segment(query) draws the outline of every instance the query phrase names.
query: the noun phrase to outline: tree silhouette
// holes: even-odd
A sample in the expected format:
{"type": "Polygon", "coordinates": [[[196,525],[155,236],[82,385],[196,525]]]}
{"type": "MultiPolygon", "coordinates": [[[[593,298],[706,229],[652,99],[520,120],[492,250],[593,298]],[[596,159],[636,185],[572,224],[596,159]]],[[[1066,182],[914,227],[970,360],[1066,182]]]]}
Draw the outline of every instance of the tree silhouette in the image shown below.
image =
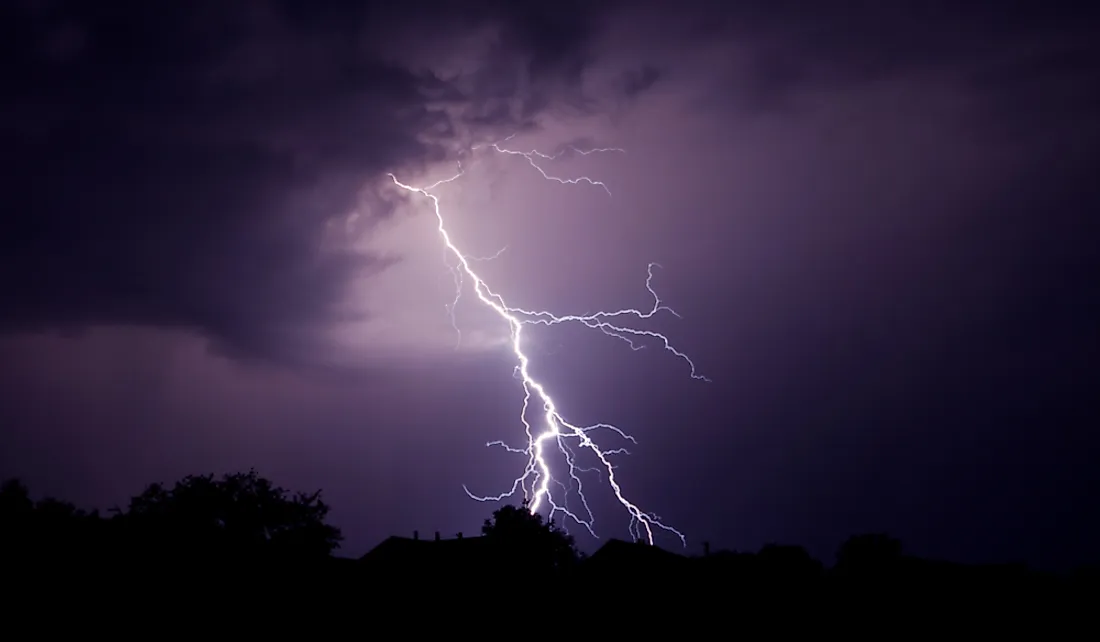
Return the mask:
{"type": "Polygon", "coordinates": [[[241,559],[263,556],[318,558],[329,556],[342,539],[339,529],[324,522],[330,508],[320,499],[320,491],[311,494],[299,493],[292,495],[251,470],[247,473],[230,474],[216,480],[213,475],[184,477],[170,489],[160,484],[152,484],[141,494],[132,499],[128,510],[121,517],[133,539],[138,543],[171,554],[185,555],[226,556],[241,559]]]}
{"type": "Polygon", "coordinates": [[[805,581],[819,578],[823,575],[824,569],[821,563],[813,558],[805,548],[798,546],[771,544],[766,544],[756,555],[758,566],[770,579],[781,581],[805,581]]]}
{"type": "Polygon", "coordinates": [[[28,489],[19,479],[7,479],[0,486],[0,546],[4,550],[0,553],[6,557],[28,554],[27,546],[33,542],[32,523],[34,512],[34,504],[30,497],[28,489]]]}
{"type": "Polygon", "coordinates": [[[0,514],[8,524],[8,520],[15,520],[28,517],[32,513],[34,505],[30,497],[28,488],[18,479],[6,479],[0,486],[0,514]]]}
{"type": "Polygon", "coordinates": [[[486,520],[482,528],[483,535],[494,541],[509,561],[552,571],[563,571],[573,568],[581,558],[572,537],[557,527],[553,521],[544,521],[542,516],[529,510],[525,501],[521,506],[506,505],[494,512],[491,518],[486,520]]]}
{"type": "Polygon", "coordinates": [[[843,574],[857,574],[861,575],[890,572],[894,571],[902,558],[902,542],[884,533],[870,533],[850,536],[839,548],[836,557],[836,570],[843,574]]]}
{"type": "Polygon", "coordinates": [[[89,513],[78,509],[70,503],[48,497],[35,501],[31,497],[28,489],[19,479],[8,479],[0,487],[0,546],[3,550],[1,554],[18,558],[39,558],[48,557],[58,560],[69,560],[82,556],[95,547],[103,523],[96,512],[89,513]]]}

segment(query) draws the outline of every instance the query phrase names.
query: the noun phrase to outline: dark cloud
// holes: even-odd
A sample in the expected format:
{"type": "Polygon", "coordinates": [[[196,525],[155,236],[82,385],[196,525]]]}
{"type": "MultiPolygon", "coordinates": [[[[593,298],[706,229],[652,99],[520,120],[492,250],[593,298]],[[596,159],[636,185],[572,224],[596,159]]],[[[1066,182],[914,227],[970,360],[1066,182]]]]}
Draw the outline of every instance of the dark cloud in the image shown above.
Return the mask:
{"type": "Polygon", "coordinates": [[[307,340],[317,325],[364,311],[341,308],[347,284],[386,267],[395,258],[363,255],[343,246],[322,247],[327,222],[358,211],[360,227],[390,214],[394,199],[370,187],[385,171],[417,168],[451,156],[476,138],[524,127],[577,84],[594,24],[582,16],[499,2],[422,5],[284,2],[140,3],[27,2],[7,4],[0,12],[5,101],[0,116],[4,217],[0,245],[0,289],[6,294],[0,324],[6,328],[79,327],[96,324],[148,324],[195,328],[233,352],[269,357],[307,340]],[[457,74],[441,74],[437,65],[477,54],[496,63],[457,74]],[[481,55],[459,39],[478,24],[499,35],[481,55]],[[430,50],[436,40],[447,44],[434,60],[420,61],[417,43],[430,50]],[[416,39],[391,38],[415,26],[416,39]]]}
{"type": "MultiPolygon", "coordinates": [[[[322,240],[328,222],[356,211],[360,233],[390,214],[399,196],[373,188],[384,171],[411,170],[460,154],[475,141],[532,129],[541,115],[587,113],[607,106],[582,88],[584,73],[595,63],[600,36],[626,18],[641,29],[648,14],[673,49],[714,41],[735,44],[725,52],[748,62],[709,72],[708,83],[721,89],[724,103],[774,111],[799,92],[945,68],[985,98],[974,124],[1002,136],[1034,137],[1036,113],[1068,119],[1098,105],[1097,58],[1080,55],[1088,43],[1081,15],[1046,16],[980,2],[945,19],[943,2],[904,10],[860,2],[859,11],[812,10],[790,3],[685,3],[677,16],[621,4],[480,2],[370,3],[279,2],[122,3],[26,2],[4,5],[1,28],[5,102],[0,110],[4,211],[0,284],[8,295],[0,326],[22,328],[139,323],[195,328],[234,352],[269,354],[278,346],[303,346],[320,324],[366,312],[341,307],[347,284],[383,269],[399,257],[370,256],[322,240]]],[[[608,86],[617,108],[668,78],[667,47],[636,54],[608,86]]]]}
{"type": "MultiPolygon", "coordinates": [[[[1097,104],[1100,63],[1094,42],[1100,11],[1087,3],[987,2],[854,2],[808,5],[796,1],[731,3],[719,10],[715,1],[681,2],[673,40],[728,44],[726,60],[709,70],[723,99],[753,112],[792,107],[792,96],[802,93],[840,90],[889,79],[925,77],[955,81],[989,100],[984,108],[1007,114],[1041,107],[1045,112],[1074,105],[1080,109],[1097,104]],[[1019,106],[1004,103],[1010,95],[1013,103],[1030,94],[1030,100],[1019,106]]],[[[658,19],[669,22],[665,12],[657,11],[658,19]]]]}

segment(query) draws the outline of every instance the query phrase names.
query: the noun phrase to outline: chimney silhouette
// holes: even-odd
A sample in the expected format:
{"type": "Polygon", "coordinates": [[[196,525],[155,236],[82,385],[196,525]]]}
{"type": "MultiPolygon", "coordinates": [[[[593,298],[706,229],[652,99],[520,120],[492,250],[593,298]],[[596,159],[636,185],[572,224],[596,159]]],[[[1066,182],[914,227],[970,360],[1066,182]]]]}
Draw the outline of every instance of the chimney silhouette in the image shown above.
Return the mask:
{"type": "Polygon", "coordinates": [[[458,532],[457,535],[457,539],[461,539],[463,538],[463,534],[462,532],[458,532]]]}
{"type": "Polygon", "coordinates": [[[440,532],[438,531],[435,532],[435,538],[434,536],[435,541],[440,541],[440,532]]]}
{"type": "Polygon", "coordinates": [[[415,540],[419,540],[419,534],[418,530],[414,530],[413,533],[413,539],[415,540]]]}
{"type": "Polygon", "coordinates": [[[710,554],[710,543],[708,542],[703,542],[703,555],[705,556],[709,556],[710,554]]]}

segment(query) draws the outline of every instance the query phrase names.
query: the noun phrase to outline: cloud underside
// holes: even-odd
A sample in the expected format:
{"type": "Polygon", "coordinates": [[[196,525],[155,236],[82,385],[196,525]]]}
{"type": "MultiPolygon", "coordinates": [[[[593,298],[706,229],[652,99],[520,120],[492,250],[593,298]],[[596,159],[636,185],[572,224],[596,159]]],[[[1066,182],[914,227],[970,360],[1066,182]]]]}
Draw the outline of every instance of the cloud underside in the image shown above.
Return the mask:
{"type": "MultiPolygon", "coordinates": [[[[432,163],[457,157],[473,143],[535,127],[548,114],[586,114],[638,99],[679,71],[657,53],[696,43],[733,41],[752,51],[748,71],[709,79],[734,108],[780,106],[781,97],[801,88],[921,70],[951,70],[995,102],[1031,79],[1067,113],[1093,99],[1079,81],[1095,76],[1095,59],[1073,58],[1075,38],[1050,39],[1060,26],[1006,18],[990,26],[991,11],[969,10],[929,48],[930,33],[915,33],[910,22],[885,22],[874,12],[837,17],[786,11],[784,3],[743,3],[720,14],[713,2],[688,6],[676,17],[647,5],[494,2],[428,3],[421,7],[360,4],[287,2],[11,2],[0,8],[0,48],[7,99],[0,112],[5,230],[0,236],[0,328],[26,330],[136,324],[196,329],[227,351],[262,359],[283,359],[309,348],[321,328],[371,314],[347,305],[348,285],[386,269],[396,258],[371,255],[326,237],[330,222],[356,212],[363,234],[394,211],[394,195],[376,188],[385,171],[417,172],[432,163]],[[665,47],[635,46],[596,93],[583,82],[615,34],[633,25],[665,47]],[[1035,44],[1024,56],[997,57],[1025,35],[1035,44]],[[967,43],[983,32],[992,50],[967,43]]],[[[1026,130],[1029,105],[999,111],[1004,130],[1026,130]]]]}

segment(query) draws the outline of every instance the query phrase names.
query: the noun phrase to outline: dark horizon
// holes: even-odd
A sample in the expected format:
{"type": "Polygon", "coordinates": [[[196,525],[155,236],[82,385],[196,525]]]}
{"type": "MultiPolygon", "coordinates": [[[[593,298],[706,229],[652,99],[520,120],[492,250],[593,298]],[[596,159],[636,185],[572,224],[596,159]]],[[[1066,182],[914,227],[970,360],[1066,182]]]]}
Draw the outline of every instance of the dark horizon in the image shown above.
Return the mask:
{"type": "MultiPolygon", "coordinates": [[[[525,581],[544,604],[551,595],[593,595],[604,603],[576,604],[576,611],[610,608],[615,617],[580,622],[588,633],[600,632],[602,619],[622,635],[635,621],[650,632],[656,626],[690,635],[724,625],[855,631],[979,627],[984,631],[1042,632],[1048,634],[1085,630],[1092,621],[1087,599],[1100,585],[1100,566],[1077,568],[1066,574],[1043,572],[1016,564],[973,565],[946,563],[907,554],[899,540],[882,533],[855,534],[839,546],[832,564],[822,562],[797,545],[766,545],[753,552],[708,551],[698,556],[685,556],[641,542],[610,541],[589,556],[577,551],[574,539],[525,506],[499,506],[484,520],[480,536],[436,541],[390,537],[359,559],[332,555],[343,534],[328,521],[328,507],[316,493],[288,492],[252,470],[219,477],[190,475],[170,485],[151,484],[123,510],[108,517],[83,513],[61,501],[31,501],[26,486],[8,479],[0,486],[0,563],[7,572],[10,604],[47,605],[65,615],[122,603],[130,613],[168,604],[178,621],[226,624],[237,619],[251,631],[270,626],[285,632],[299,620],[314,627],[349,619],[387,625],[390,631],[434,626],[452,632],[500,623],[501,612],[531,604],[525,581]],[[418,609],[431,617],[409,618],[418,609]]],[[[114,630],[149,628],[149,619],[119,619],[114,630]]]]}
{"type": "Polygon", "coordinates": [[[920,579],[940,584],[941,598],[964,587],[957,582],[1014,583],[1018,591],[1089,590],[1100,577],[1100,563],[1082,563],[1066,569],[1042,569],[1017,560],[972,563],[923,557],[907,549],[904,542],[884,532],[851,533],[827,557],[818,557],[796,542],[768,542],[754,550],[717,548],[703,541],[697,551],[662,547],[645,539],[608,538],[590,551],[582,551],[568,530],[530,510],[526,503],[498,505],[476,532],[391,534],[362,554],[347,555],[341,548],[344,533],[331,523],[323,492],[288,489],[252,470],[222,475],[189,475],[168,484],[153,482],[126,504],[104,511],[83,509],[57,497],[35,497],[20,479],[0,479],[0,556],[17,571],[55,571],[83,573],[107,565],[125,573],[159,568],[160,580],[175,581],[195,572],[245,571],[259,578],[293,569],[325,572],[352,571],[355,562],[359,578],[386,583],[408,575],[452,581],[471,575],[496,577],[496,582],[513,575],[521,557],[533,555],[530,564],[551,549],[564,556],[544,570],[547,579],[579,580],[571,572],[641,574],[663,571],[680,573],[680,579],[704,579],[700,573],[714,573],[743,587],[784,585],[811,587],[821,580],[830,580],[819,589],[840,590],[911,583],[920,579]]]}
{"type": "MultiPolygon", "coordinates": [[[[394,533],[475,533],[496,504],[468,498],[507,491],[528,460],[487,442],[524,447],[523,400],[505,322],[475,298],[470,276],[453,311],[455,256],[446,254],[428,198],[394,184],[424,187],[463,171],[462,179],[436,187],[449,233],[491,289],[515,308],[579,315],[652,305],[645,277],[669,308],[630,327],[663,333],[706,379],[651,336],[642,350],[578,324],[524,325],[522,348],[564,422],[615,424],[637,440],[603,429],[589,433],[609,455],[625,499],[685,535],[691,548],[754,550],[769,542],[799,544],[824,560],[852,533],[887,532],[922,557],[977,563],[1018,561],[1053,570],[1097,560],[1100,426],[1100,305],[1096,167],[1100,165],[1098,10],[1082,3],[913,2],[837,4],[662,2],[299,2],[295,0],[82,3],[74,0],[19,0],[1,5],[0,188],[0,474],[87,508],[122,505],[151,481],[256,468],[288,488],[323,489],[347,552],[361,554],[394,533]],[[505,139],[509,152],[540,150],[556,158],[525,157],[490,147],[505,139]],[[600,182],[561,185],[538,172],[600,182]]],[[[609,490],[606,471],[581,473],[598,540],[569,524],[583,551],[630,534],[631,512],[609,490]]],[[[551,492],[585,515],[563,455],[557,454],[551,492]]],[[[572,440],[580,469],[603,464],[572,440]]],[[[657,528],[659,546],[680,551],[678,538],[657,528]]],[[[526,417],[544,430],[536,398],[526,417]]]]}
{"type": "MultiPolygon", "coordinates": [[[[767,555],[770,550],[805,552],[807,564],[819,564],[826,570],[837,567],[844,547],[864,538],[885,538],[898,546],[897,553],[905,559],[931,565],[946,564],[963,568],[971,565],[975,570],[1016,567],[1025,572],[1047,573],[1066,578],[1077,576],[1090,579],[1100,568],[1100,555],[1057,567],[1036,566],[1023,559],[990,559],[979,561],[930,557],[913,550],[890,533],[869,531],[850,534],[837,543],[831,550],[814,552],[800,543],[787,541],[766,541],[755,548],[715,547],[708,541],[693,542],[681,547],[678,542],[670,546],[657,542],[650,544],[643,538],[635,539],[611,537],[599,540],[581,539],[587,546],[577,543],[566,523],[548,522],[547,526],[568,535],[580,554],[588,558],[602,552],[621,552],[620,545],[642,545],[657,548],[677,558],[693,559],[707,557],[736,559],[745,556],[767,555]]],[[[364,561],[389,555],[386,551],[393,542],[439,543],[447,545],[485,536],[482,527],[471,531],[448,532],[443,530],[427,531],[416,529],[407,533],[390,533],[364,551],[350,552],[344,547],[342,532],[330,555],[337,560],[357,560],[364,561]]],[[[170,489],[176,484],[191,478],[225,479],[243,472],[218,474],[209,473],[193,474],[170,483],[155,481],[123,503],[105,509],[78,506],[60,497],[29,492],[28,496],[41,510],[56,511],[54,504],[58,503],[77,514],[107,520],[123,517],[134,511],[135,502],[149,493],[148,488],[159,486],[170,489]]],[[[282,489],[290,496],[298,495],[325,500],[323,490],[282,489]]],[[[509,510],[527,510],[525,503],[513,504],[505,502],[494,507],[509,510]]],[[[157,550],[171,561],[173,546],[158,546],[157,550]]],[[[62,523],[55,523],[52,528],[61,528],[57,533],[64,537],[71,537],[62,523]]],[[[445,566],[433,571],[422,569],[426,572],[443,573],[455,571],[445,566]]],[[[22,480],[0,478],[0,482],[23,484],[22,480]]],[[[259,472],[253,469],[247,473],[265,479],[259,472]]],[[[326,503],[325,515],[334,508],[326,503]]],[[[19,558],[22,565],[31,559],[19,558]]],[[[282,488],[275,480],[271,480],[276,488],[282,488]]],[[[250,501],[245,498],[241,500],[246,506],[250,501]]],[[[50,563],[48,559],[36,563],[50,563]]]]}

